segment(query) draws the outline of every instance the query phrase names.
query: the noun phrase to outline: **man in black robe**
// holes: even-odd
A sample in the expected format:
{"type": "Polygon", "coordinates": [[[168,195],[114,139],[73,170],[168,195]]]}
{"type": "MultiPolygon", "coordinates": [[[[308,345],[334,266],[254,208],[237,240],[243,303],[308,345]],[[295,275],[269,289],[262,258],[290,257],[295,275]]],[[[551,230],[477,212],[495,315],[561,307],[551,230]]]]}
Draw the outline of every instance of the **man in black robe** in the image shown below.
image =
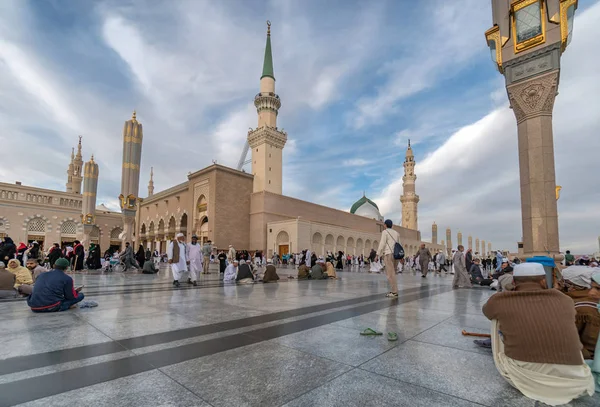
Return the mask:
{"type": "Polygon", "coordinates": [[[71,266],[74,271],[79,271],[83,270],[84,266],[85,253],[83,246],[79,240],[75,240],[74,243],[71,266]]]}
{"type": "Polygon", "coordinates": [[[90,249],[88,255],[87,262],[88,269],[92,270],[96,270],[101,268],[102,267],[101,263],[100,256],[101,253],[100,248],[97,244],[93,243],[90,245],[90,249]]]}
{"type": "Polygon", "coordinates": [[[220,273],[224,273],[226,268],[226,265],[227,255],[224,251],[220,251],[218,257],[219,263],[220,273]]]}

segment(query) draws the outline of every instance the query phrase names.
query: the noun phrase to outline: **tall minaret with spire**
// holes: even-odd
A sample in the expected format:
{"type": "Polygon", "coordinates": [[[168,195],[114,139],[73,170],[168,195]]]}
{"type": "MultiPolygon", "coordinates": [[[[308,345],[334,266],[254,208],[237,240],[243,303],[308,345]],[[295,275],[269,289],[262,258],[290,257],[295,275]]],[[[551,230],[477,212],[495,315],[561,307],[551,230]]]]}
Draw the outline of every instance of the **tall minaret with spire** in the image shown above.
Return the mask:
{"type": "Polygon", "coordinates": [[[86,162],[84,167],[83,196],[81,220],[84,228],[84,234],[82,242],[86,248],[90,241],[90,234],[95,223],[96,210],[95,212],[96,205],[97,189],[99,173],[99,168],[92,155],[90,161],[86,162]]]}
{"type": "Polygon", "coordinates": [[[438,229],[436,224],[435,221],[434,221],[432,225],[432,244],[437,245],[438,237],[438,229]]]}
{"type": "Polygon", "coordinates": [[[150,179],[148,185],[148,197],[152,196],[154,192],[153,172],[153,167],[151,167],[150,179]]]}
{"type": "Polygon", "coordinates": [[[460,229],[457,234],[457,245],[463,245],[462,236],[463,238],[462,232],[461,234],[460,229]]]}
{"type": "Polygon", "coordinates": [[[451,230],[452,229],[448,228],[446,230],[446,239],[447,255],[450,256],[452,255],[452,237],[451,230]]]}
{"type": "Polygon", "coordinates": [[[414,230],[418,230],[418,214],[417,209],[419,200],[419,196],[415,192],[415,186],[416,176],[414,171],[415,163],[413,152],[410,143],[409,139],[404,163],[403,190],[403,194],[400,198],[402,206],[402,227],[414,230]]]}
{"type": "Polygon", "coordinates": [[[73,192],[73,188],[72,181],[74,169],[74,156],[75,158],[74,152],[74,148],[72,148],[72,149],[69,166],[68,165],[67,175],[66,192],[71,193],[73,192]]]}
{"type": "Polygon", "coordinates": [[[123,231],[121,238],[124,247],[126,242],[132,244],[133,232],[138,200],[141,156],[143,133],[142,124],[137,121],[136,112],[134,109],[131,119],[125,122],[123,133],[123,154],[122,173],[121,194],[119,197],[123,220],[123,231]]]}
{"type": "Polygon", "coordinates": [[[468,238],[468,249],[472,250],[473,248],[473,239],[471,235],[469,235],[468,238]]]}
{"type": "Polygon", "coordinates": [[[267,36],[262,75],[260,79],[260,92],[254,97],[254,102],[258,115],[258,124],[257,128],[248,132],[247,139],[252,152],[253,192],[260,192],[264,191],[282,195],[282,152],[287,140],[287,134],[277,128],[277,117],[281,104],[280,98],[275,92],[275,82],[271,44],[270,21],[267,21],[267,36]]]}
{"type": "Polygon", "coordinates": [[[82,136],[79,136],[79,140],[77,150],[77,155],[75,155],[73,147],[71,154],[71,160],[67,172],[68,177],[66,187],[66,192],[79,194],[81,193],[82,177],[83,162],[82,155],[82,141],[81,143],[82,136]]]}

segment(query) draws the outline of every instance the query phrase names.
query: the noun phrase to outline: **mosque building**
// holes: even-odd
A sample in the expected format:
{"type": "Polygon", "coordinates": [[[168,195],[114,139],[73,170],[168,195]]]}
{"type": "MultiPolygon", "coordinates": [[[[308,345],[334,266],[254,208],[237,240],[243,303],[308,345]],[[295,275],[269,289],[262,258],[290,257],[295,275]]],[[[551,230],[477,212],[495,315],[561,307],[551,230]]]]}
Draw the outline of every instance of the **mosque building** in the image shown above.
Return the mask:
{"type": "MultiPolygon", "coordinates": [[[[252,171],[248,173],[215,163],[188,175],[186,181],[155,193],[152,168],[146,197],[139,197],[140,166],[142,157],[143,129],[134,112],[132,118],[125,122],[123,133],[123,155],[120,203],[121,212],[115,212],[95,203],[100,169],[92,157],[87,163],[83,163],[81,139],[68,167],[66,192],[0,182],[0,237],[10,235],[15,242],[37,240],[49,244],[56,242],[66,244],[77,238],[85,243],[96,242],[104,250],[110,246],[120,247],[124,241],[165,252],[168,241],[181,231],[189,241],[193,233],[202,241],[211,240],[217,248],[226,249],[230,244],[239,250],[263,250],[267,255],[293,253],[308,249],[321,255],[329,251],[342,251],[348,254],[369,254],[371,248],[377,250],[384,220],[377,205],[364,194],[347,212],[283,195],[282,152],[287,140],[287,133],[280,129],[277,122],[282,101],[276,93],[269,24],[259,90],[253,101],[257,111],[257,127],[248,131],[247,140],[251,154],[252,171]]],[[[402,221],[395,225],[407,254],[415,254],[421,243],[417,213],[419,198],[415,191],[414,155],[409,142],[404,161],[403,194],[400,198],[402,206],[402,221]]],[[[443,241],[437,243],[437,227],[434,223],[432,228],[433,242],[425,242],[432,252],[446,248],[443,241]]],[[[451,246],[448,228],[448,242],[451,246]]]]}

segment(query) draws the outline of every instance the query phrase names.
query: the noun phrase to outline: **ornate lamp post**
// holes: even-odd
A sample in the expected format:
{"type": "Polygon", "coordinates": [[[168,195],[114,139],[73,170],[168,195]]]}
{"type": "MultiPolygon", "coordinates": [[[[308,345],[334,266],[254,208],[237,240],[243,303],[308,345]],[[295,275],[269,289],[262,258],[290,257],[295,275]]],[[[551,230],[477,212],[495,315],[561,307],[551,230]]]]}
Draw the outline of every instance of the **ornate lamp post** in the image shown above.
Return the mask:
{"type": "Polygon", "coordinates": [[[577,0],[492,0],[493,27],[486,31],[485,36],[498,71],[504,75],[509,101],[517,120],[518,134],[523,243],[524,256],[546,255],[559,256],[559,238],[552,124],[552,112],[559,82],[560,58],[571,40],[574,14],[578,4],[577,0]]]}

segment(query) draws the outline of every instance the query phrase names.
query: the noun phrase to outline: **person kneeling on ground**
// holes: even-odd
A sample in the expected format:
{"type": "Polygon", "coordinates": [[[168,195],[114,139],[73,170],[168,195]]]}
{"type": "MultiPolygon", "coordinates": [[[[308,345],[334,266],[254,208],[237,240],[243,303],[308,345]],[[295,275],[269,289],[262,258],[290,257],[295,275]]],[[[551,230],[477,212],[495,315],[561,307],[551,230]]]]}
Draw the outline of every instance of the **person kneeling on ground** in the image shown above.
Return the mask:
{"type": "Polygon", "coordinates": [[[144,263],[142,273],[145,274],[154,274],[158,272],[158,270],[155,265],[153,260],[151,258],[144,261],[144,263]]]}
{"type": "Polygon", "coordinates": [[[310,273],[311,275],[311,279],[319,280],[320,279],[327,279],[328,277],[326,273],[324,272],[324,268],[325,262],[323,258],[319,258],[312,268],[310,273]]]}
{"type": "Polygon", "coordinates": [[[332,262],[327,262],[326,265],[326,271],[328,278],[335,279],[337,279],[338,278],[334,267],[332,262]]]}
{"type": "Polygon", "coordinates": [[[234,260],[233,262],[228,264],[224,271],[224,276],[223,281],[226,282],[234,282],[236,281],[236,277],[238,265],[238,261],[234,260]]]}
{"type": "Polygon", "coordinates": [[[480,260],[476,257],[470,267],[469,273],[471,278],[471,283],[474,284],[480,285],[483,280],[484,280],[483,277],[480,266],[480,260]]]}
{"type": "Polygon", "coordinates": [[[28,297],[27,302],[33,312],[58,312],[67,310],[84,299],[84,294],[80,292],[80,289],[74,289],[73,279],[63,272],[71,265],[67,259],[61,258],[55,262],[53,270],[43,273],[38,277],[34,286],[32,294],[28,297]]]}
{"type": "Polygon", "coordinates": [[[298,269],[298,277],[297,275],[298,280],[311,279],[310,270],[306,265],[307,264],[301,264],[298,269]]]}
{"type": "Polygon", "coordinates": [[[6,270],[4,263],[0,261],[0,299],[16,298],[18,294],[17,290],[14,287],[16,283],[16,276],[12,273],[6,270]]]}
{"type": "Polygon", "coordinates": [[[483,314],[492,321],[492,351],[495,364],[500,374],[512,385],[527,397],[553,406],[567,403],[585,394],[594,395],[594,382],[590,368],[584,361],[582,354],[582,345],[574,323],[576,314],[572,299],[557,290],[547,288],[544,267],[538,263],[526,263],[515,266],[513,274],[515,290],[494,294],[483,307],[483,314]]]}
{"type": "Polygon", "coordinates": [[[263,283],[274,282],[275,282],[280,279],[276,271],[276,267],[272,264],[272,259],[268,259],[266,269],[262,279],[263,283]]]}
{"type": "Polygon", "coordinates": [[[235,281],[239,283],[253,283],[254,279],[254,276],[251,270],[249,265],[248,264],[247,265],[245,260],[240,260],[237,275],[235,281]]]}

